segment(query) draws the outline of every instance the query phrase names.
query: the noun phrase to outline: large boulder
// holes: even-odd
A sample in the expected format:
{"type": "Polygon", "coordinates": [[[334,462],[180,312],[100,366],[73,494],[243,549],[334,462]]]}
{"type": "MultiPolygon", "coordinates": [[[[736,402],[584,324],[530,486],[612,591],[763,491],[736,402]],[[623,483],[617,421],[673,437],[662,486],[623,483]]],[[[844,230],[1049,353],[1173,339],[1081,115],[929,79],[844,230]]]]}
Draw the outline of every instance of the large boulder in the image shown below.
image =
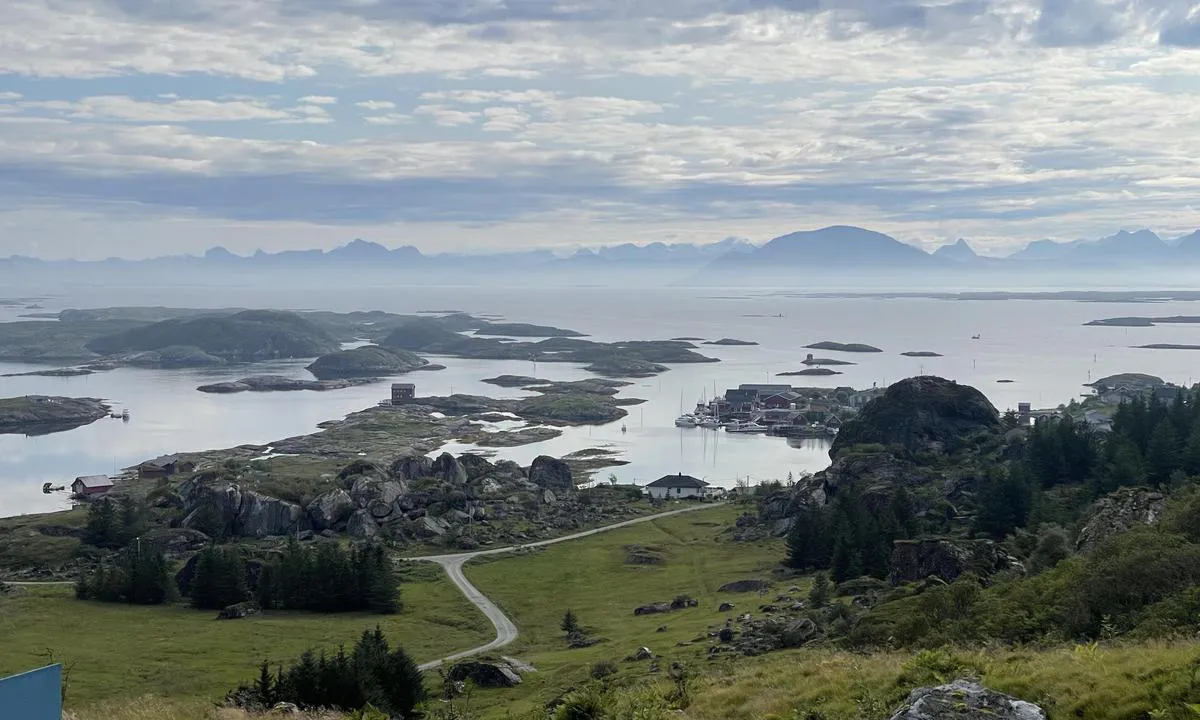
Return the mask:
{"type": "Polygon", "coordinates": [[[384,477],[385,473],[383,469],[371,461],[359,459],[351,463],[345,467],[338,473],[337,478],[340,481],[348,488],[352,485],[355,479],[359,476],[384,477]]]}
{"type": "Polygon", "coordinates": [[[493,472],[494,468],[493,464],[487,460],[482,456],[468,453],[459,456],[458,460],[465,470],[469,481],[473,481],[486,476],[493,472]]]}
{"type": "Polygon", "coordinates": [[[733,593],[763,592],[770,588],[770,583],[761,579],[747,579],[726,583],[718,588],[718,592],[733,593]]]}
{"type": "Polygon", "coordinates": [[[513,687],[521,683],[521,678],[508,663],[467,660],[458,663],[449,669],[448,678],[455,683],[469,680],[479,687],[502,688],[508,688],[513,687]]]}
{"type": "Polygon", "coordinates": [[[369,511],[365,509],[359,509],[352,514],[347,522],[346,529],[347,534],[353,538],[362,540],[375,538],[379,533],[379,528],[375,519],[369,511]]]}
{"type": "Polygon", "coordinates": [[[781,631],[779,637],[783,647],[788,648],[800,647],[817,637],[819,630],[815,622],[809,618],[803,617],[790,622],[781,631]]]}
{"type": "Polygon", "coordinates": [[[230,619],[240,619],[259,614],[260,610],[259,606],[254,601],[247,601],[224,607],[218,614],[217,619],[225,620],[230,619]]]}
{"type": "Polygon", "coordinates": [[[411,452],[401,456],[394,461],[389,468],[389,475],[394,479],[407,482],[420,478],[432,477],[434,474],[432,468],[433,463],[432,459],[422,454],[411,452]]]}
{"type": "Polygon", "coordinates": [[[211,541],[207,535],[197,530],[185,528],[155,528],[141,535],[141,540],[143,544],[149,543],[168,556],[177,556],[194,552],[207,546],[211,541]]]}
{"type": "Polygon", "coordinates": [[[319,532],[327,529],[331,529],[347,519],[351,513],[355,510],[356,506],[349,493],[339,488],[323,494],[314,499],[307,508],[308,517],[314,531],[319,532]]]}
{"type": "Polygon", "coordinates": [[[188,478],[180,484],[179,493],[184,505],[185,518],[181,524],[186,528],[194,528],[202,522],[219,525],[217,528],[206,528],[206,530],[232,531],[242,506],[242,492],[238,485],[222,481],[214,475],[205,473],[188,478]]]}
{"type": "Polygon", "coordinates": [[[380,501],[388,505],[392,504],[402,497],[408,490],[407,483],[394,480],[386,480],[381,478],[368,476],[361,476],[356,479],[351,487],[349,495],[357,507],[364,508],[369,506],[374,501],[380,501]]]}
{"type": "Polygon", "coordinates": [[[1089,512],[1084,524],[1078,533],[1077,548],[1079,552],[1086,553],[1091,551],[1107,538],[1136,526],[1154,524],[1159,520],[1167,499],[1162,493],[1149,488],[1123,488],[1096,501],[1089,512]]]}
{"type": "Polygon", "coordinates": [[[1024,571],[1020,562],[1006,553],[995,543],[989,540],[924,539],[915,541],[899,540],[894,543],[891,563],[890,582],[894,585],[924,580],[932,576],[950,583],[969,571],[984,580],[996,573],[1007,570],[1024,571]]]}
{"type": "Polygon", "coordinates": [[[468,474],[461,462],[449,453],[443,453],[432,463],[432,475],[447,483],[458,486],[464,485],[468,480],[468,474]]]}
{"type": "Polygon", "coordinates": [[[564,497],[572,493],[575,487],[570,467],[565,461],[543,455],[534,459],[529,472],[529,480],[541,488],[551,490],[558,496],[564,497]]]}
{"type": "Polygon", "coordinates": [[[884,394],[868,403],[857,417],[842,425],[830,451],[831,457],[836,457],[852,446],[869,444],[898,445],[911,452],[940,451],[978,431],[999,429],[1001,425],[998,411],[978,389],[938,377],[922,376],[903,380],[888,387],[884,394]]]}
{"type": "Polygon", "coordinates": [[[911,692],[903,706],[891,716],[891,720],[1046,720],[1046,714],[1039,706],[985,688],[974,681],[960,679],[947,685],[919,688],[911,692]]]}
{"type": "Polygon", "coordinates": [[[305,514],[299,505],[252,491],[247,491],[242,494],[242,503],[237,518],[237,530],[239,535],[250,537],[263,537],[273,535],[286,535],[300,529],[306,519],[305,514]]]}

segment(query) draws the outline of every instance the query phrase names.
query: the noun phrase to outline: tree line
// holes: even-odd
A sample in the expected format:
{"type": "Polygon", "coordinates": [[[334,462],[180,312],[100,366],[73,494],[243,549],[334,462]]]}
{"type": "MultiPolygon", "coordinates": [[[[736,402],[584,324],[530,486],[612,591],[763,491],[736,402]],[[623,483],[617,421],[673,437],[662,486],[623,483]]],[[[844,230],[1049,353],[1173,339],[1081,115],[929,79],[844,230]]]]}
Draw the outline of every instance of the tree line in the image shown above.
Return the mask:
{"type": "Polygon", "coordinates": [[[349,712],[370,705],[390,715],[403,718],[414,717],[413,712],[426,697],[422,674],[415,662],[401,647],[392,649],[378,625],[373,631],[365,631],[348,654],[342,645],[334,655],[308,650],[286,668],[281,665],[273,673],[267,660],[261,663],[257,679],[229,693],[228,700],[241,707],[258,710],[270,708],[280,702],[289,702],[305,709],[333,709],[349,712]]]}
{"type": "Polygon", "coordinates": [[[149,548],[142,552],[136,546],[123,549],[112,560],[103,562],[100,566],[90,572],[83,573],[76,582],[75,592],[77,599],[148,605],[156,605],[174,601],[177,595],[175,584],[166,561],[162,554],[149,548]]]}

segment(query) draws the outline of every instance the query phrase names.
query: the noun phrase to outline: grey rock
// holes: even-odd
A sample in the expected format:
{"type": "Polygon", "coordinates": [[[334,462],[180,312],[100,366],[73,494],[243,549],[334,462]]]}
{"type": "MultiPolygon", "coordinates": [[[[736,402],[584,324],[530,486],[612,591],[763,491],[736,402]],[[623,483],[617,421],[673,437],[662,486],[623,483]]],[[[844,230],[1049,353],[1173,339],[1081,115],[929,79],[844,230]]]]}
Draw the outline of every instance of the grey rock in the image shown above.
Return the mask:
{"type": "Polygon", "coordinates": [[[565,496],[571,494],[575,488],[574,482],[570,468],[564,461],[547,456],[540,456],[534,459],[529,472],[529,479],[540,488],[551,490],[557,495],[565,496]]]}
{"type": "Polygon", "coordinates": [[[432,469],[433,461],[424,455],[411,452],[396,459],[389,468],[389,473],[392,478],[403,481],[409,481],[420,478],[432,477],[434,473],[432,469]]]}
{"type": "Polygon", "coordinates": [[[459,456],[458,460],[465,470],[469,481],[474,481],[482,477],[489,475],[494,469],[493,464],[481,456],[467,453],[459,456]]]}
{"type": "Polygon", "coordinates": [[[749,579],[727,583],[718,588],[718,592],[737,593],[759,592],[767,589],[771,586],[767,581],[759,579],[749,579]]]}
{"type": "Polygon", "coordinates": [[[210,538],[205,534],[197,530],[185,528],[155,528],[145,533],[140,537],[143,543],[150,543],[164,553],[170,555],[176,555],[193,552],[205,548],[210,542],[210,538]]]}
{"type": "Polygon", "coordinates": [[[314,530],[318,532],[334,527],[344,521],[355,510],[355,505],[349,493],[340,488],[336,488],[319,496],[310,503],[307,512],[311,524],[314,530]]]}
{"type": "Polygon", "coordinates": [[[1003,570],[1015,570],[1023,572],[1023,566],[990,540],[967,540],[928,539],[916,541],[896,541],[893,547],[889,580],[894,585],[924,580],[932,575],[946,582],[952,582],[965,573],[972,572],[983,580],[1003,570]]]}
{"type": "Polygon", "coordinates": [[[467,471],[461,463],[449,453],[444,453],[433,461],[432,470],[434,476],[439,478],[445,482],[458,486],[466,484],[468,480],[467,471]]]}
{"type": "Polygon", "coordinates": [[[444,535],[447,529],[444,525],[437,520],[426,515],[419,519],[419,528],[429,535],[437,537],[444,535]]]}
{"type": "Polygon", "coordinates": [[[480,480],[478,492],[484,496],[493,497],[504,493],[504,486],[496,479],[491,477],[487,477],[480,480]]]}
{"type": "Polygon", "coordinates": [[[271,535],[287,535],[299,529],[306,516],[299,505],[251,491],[247,491],[242,494],[241,508],[237,516],[237,529],[239,535],[251,537],[265,537],[271,535]]]}
{"type": "Polygon", "coordinates": [[[732,604],[727,602],[720,604],[717,611],[721,613],[731,612],[736,607],[732,604]]]}
{"type": "Polygon", "coordinates": [[[396,481],[367,476],[361,476],[354,481],[350,491],[350,496],[356,505],[361,508],[365,508],[373,501],[378,500],[389,505],[405,495],[408,489],[407,482],[396,481]]]}
{"type": "Polygon", "coordinates": [[[547,489],[542,492],[541,499],[543,503],[547,505],[551,505],[556,504],[558,500],[553,490],[547,489]]]}
{"type": "Polygon", "coordinates": [[[635,661],[649,660],[654,658],[653,652],[647,647],[644,646],[639,648],[627,658],[628,660],[635,661]]]}
{"type": "Polygon", "coordinates": [[[952,683],[936,687],[919,688],[911,692],[903,707],[891,716],[891,720],[1046,720],[1046,714],[1039,706],[988,689],[972,681],[960,679],[952,683]]]}
{"type": "Polygon", "coordinates": [[[802,646],[816,637],[818,633],[818,628],[814,621],[808,618],[800,618],[788,624],[783,630],[780,636],[783,646],[789,648],[794,648],[802,646]]]}
{"type": "Polygon", "coordinates": [[[507,480],[511,481],[527,478],[526,474],[522,467],[513,461],[507,460],[500,460],[495,463],[492,476],[500,480],[507,480]]]}
{"type": "Polygon", "coordinates": [[[456,523],[465,523],[471,519],[471,516],[467,513],[456,509],[452,509],[443,516],[448,521],[456,523]]]}
{"type": "Polygon", "coordinates": [[[671,612],[672,608],[670,603],[662,602],[642,606],[634,609],[635,616],[639,616],[671,612]]]}
{"type": "Polygon", "coordinates": [[[259,614],[261,610],[256,603],[248,601],[228,606],[222,609],[218,614],[217,619],[222,620],[235,619],[239,619],[259,614]]]}
{"type": "Polygon", "coordinates": [[[1156,523],[1161,516],[1166,500],[1162,493],[1151,489],[1130,487],[1121,489],[1097,500],[1093,505],[1078,535],[1077,548],[1079,552],[1088,553],[1109,537],[1139,525],[1151,525],[1156,523]]]}
{"type": "Polygon", "coordinates": [[[476,685],[482,687],[508,688],[521,684],[521,678],[508,663],[487,662],[474,660],[467,660],[454,665],[447,673],[448,678],[455,682],[470,680],[476,685]]]}
{"type": "Polygon", "coordinates": [[[346,531],[349,536],[359,539],[368,539],[373,538],[378,535],[379,529],[375,520],[367,510],[363,509],[359,509],[353,513],[347,523],[346,531]]]}
{"type": "Polygon", "coordinates": [[[367,507],[368,512],[378,521],[382,521],[391,515],[393,511],[393,505],[377,499],[371,501],[367,507]]]}

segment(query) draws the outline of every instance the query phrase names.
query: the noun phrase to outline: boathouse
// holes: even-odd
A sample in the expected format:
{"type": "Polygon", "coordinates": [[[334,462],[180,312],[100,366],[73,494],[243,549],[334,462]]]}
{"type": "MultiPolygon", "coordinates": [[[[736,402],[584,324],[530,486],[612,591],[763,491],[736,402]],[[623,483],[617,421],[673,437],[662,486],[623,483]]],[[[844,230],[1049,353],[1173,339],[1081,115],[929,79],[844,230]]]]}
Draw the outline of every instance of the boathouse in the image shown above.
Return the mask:
{"type": "Polygon", "coordinates": [[[78,476],[71,485],[72,494],[78,497],[87,498],[103,495],[112,489],[115,481],[104,475],[78,476]]]}

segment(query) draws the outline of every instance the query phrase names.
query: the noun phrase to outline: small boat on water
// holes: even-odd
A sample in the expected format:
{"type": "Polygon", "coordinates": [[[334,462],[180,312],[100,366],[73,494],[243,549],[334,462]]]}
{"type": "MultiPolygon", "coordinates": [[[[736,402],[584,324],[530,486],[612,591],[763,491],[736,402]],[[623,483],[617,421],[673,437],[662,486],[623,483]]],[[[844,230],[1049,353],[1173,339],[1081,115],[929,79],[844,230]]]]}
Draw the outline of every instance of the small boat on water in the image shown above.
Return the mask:
{"type": "Polygon", "coordinates": [[[708,429],[719,429],[722,425],[721,421],[717,418],[713,416],[705,416],[698,419],[698,423],[700,427],[708,429]]]}
{"type": "Polygon", "coordinates": [[[627,432],[627,428],[625,424],[624,423],[621,427],[621,431],[623,434],[627,432]]]}
{"type": "Polygon", "coordinates": [[[725,425],[725,431],[729,433],[747,434],[754,433],[764,433],[769,429],[765,426],[753,421],[745,422],[736,421],[725,425]]]}
{"type": "Polygon", "coordinates": [[[694,416],[685,414],[678,417],[675,421],[675,426],[682,428],[693,428],[697,426],[697,421],[694,416]]]}

